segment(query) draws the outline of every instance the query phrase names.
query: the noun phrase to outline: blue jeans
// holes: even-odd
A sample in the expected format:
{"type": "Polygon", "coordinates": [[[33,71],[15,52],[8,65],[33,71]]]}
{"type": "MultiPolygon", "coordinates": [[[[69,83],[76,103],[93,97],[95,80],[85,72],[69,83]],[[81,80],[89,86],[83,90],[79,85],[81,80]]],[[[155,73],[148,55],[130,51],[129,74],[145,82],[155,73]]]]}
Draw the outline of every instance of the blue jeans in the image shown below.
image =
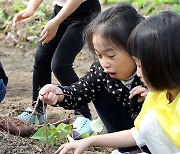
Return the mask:
{"type": "Polygon", "coordinates": [[[4,83],[2,79],[0,79],[0,102],[3,100],[6,94],[6,85],[5,87],[4,83]]]}

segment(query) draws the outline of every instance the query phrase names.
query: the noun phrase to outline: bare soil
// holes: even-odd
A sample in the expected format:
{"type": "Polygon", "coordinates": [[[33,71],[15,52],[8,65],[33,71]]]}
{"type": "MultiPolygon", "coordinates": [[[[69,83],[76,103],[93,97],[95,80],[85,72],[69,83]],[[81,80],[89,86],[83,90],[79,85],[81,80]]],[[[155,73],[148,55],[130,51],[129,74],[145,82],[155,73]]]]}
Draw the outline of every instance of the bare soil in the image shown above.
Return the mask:
{"type": "MultiPolygon", "coordinates": [[[[0,60],[2,63],[9,79],[9,82],[7,88],[7,94],[5,99],[0,104],[0,114],[6,115],[11,112],[15,109],[21,109],[31,105],[32,97],[32,73],[33,69],[34,57],[36,49],[28,47],[22,50],[15,47],[13,43],[4,36],[0,34],[0,60]]],[[[41,154],[48,153],[45,149],[45,145],[38,141],[30,138],[23,138],[19,136],[14,136],[0,129],[0,154],[41,154]]],[[[89,67],[93,61],[93,58],[85,46],[82,51],[78,55],[75,61],[74,68],[80,78],[88,71],[89,67]]],[[[55,108],[48,106],[47,111],[50,116],[57,119],[63,119],[67,117],[69,113],[73,113],[73,111],[68,111],[61,108],[55,108]]],[[[106,149],[100,148],[90,148],[84,153],[89,154],[95,154],[110,153],[110,151],[106,149]]],[[[61,141],[60,140],[57,144],[49,149],[49,153],[54,153],[59,146],[61,141]]],[[[97,118],[97,114],[92,103],[90,103],[91,112],[93,116],[93,118],[97,118]]],[[[59,84],[52,74],[53,79],[52,83],[59,84]]]]}

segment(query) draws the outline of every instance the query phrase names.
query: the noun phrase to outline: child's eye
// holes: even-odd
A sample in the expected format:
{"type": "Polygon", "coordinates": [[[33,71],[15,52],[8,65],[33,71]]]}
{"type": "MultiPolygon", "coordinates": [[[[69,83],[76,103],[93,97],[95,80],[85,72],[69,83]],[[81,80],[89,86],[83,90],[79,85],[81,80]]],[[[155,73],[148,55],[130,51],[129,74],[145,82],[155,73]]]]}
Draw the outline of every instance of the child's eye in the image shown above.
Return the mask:
{"type": "Polygon", "coordinates": [[[141,67],[141,64],[139,62],[135,61],[137,67],[141,67]]]}
{"type": "Polygon", "coordinates": [[[114,55],[112,56],[107,56],[110,58],[114,58],[116,56],[114,55]]]}
{"type": "Polygon", "coordinates": [[[98,58],[102,58],[102,56],[101,55],[97,55],[98,58]]]}

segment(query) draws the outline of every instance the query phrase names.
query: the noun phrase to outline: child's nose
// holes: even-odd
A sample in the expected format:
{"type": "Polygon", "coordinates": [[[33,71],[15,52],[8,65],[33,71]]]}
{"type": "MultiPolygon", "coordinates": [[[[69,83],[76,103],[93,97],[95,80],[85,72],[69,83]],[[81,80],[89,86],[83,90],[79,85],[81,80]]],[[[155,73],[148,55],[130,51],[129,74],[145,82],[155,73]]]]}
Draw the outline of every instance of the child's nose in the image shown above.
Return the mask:
{"type": "Polygon", "coordinates": [[[110,68],[110,63],[108,63],[105,59],[102,63],[102,67],[107,68],[105,69],[110,68]]]}
{"type": "Polygon", "coordinates": [[[138,77],[141,77],[141,71],[139,67],[137,67],[137,72],[136,73],[138,77]]]}

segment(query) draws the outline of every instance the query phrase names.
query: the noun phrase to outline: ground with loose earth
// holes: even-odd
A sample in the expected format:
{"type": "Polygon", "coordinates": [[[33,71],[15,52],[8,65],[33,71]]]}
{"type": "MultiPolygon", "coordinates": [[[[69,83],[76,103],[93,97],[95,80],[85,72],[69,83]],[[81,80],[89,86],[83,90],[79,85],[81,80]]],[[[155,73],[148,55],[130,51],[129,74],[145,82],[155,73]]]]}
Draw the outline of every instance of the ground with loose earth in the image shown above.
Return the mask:
{"type": "MultiPolygon", "coordinates": [[[[25,108],[31,104],[32,94],[32,75],[34,59],[36,48],[32,48],[26,47],[22,50],[16,48],[14,43],[7,39],[7,37],[3,35],[0,35],[0,59],[9,78],[9,82],[7,88],[7,93],[6,97],[0,105],[0,114],[6,115],[16,109],[21,109],[25,108]]],[[[45,145],[44,145],[39,141],[29,138],[23,138],[19,136],[15,136],[8,133],[0,129],[0,154],[41,154],[48,153],[45,149],[45,145]]],[[[89,67],[93,61],[93,58],[91,54],[87,49],[87,47],[84,47],[77,57],[74,64],[74,68],[80,77],[84,75],[88,71],[89,67]]],[[[54,108],[48,106],[47,111],[50,117],[58,119],[63,119],[67,117],[69,113],[73,113],[73,111],[68,111],[61,108],[54,108]]],[[[99,148],[90,148],[84,153],[89,154],[97,153],[95,154],[107,153],[111,153],[107,149],[99,148]]],[[[98,117],[92,103],[90,103],[91,112],[94,119],[98,117]]],[[[59,142],[54,146],[49,148],[49,153],[54,153],[60,144],[59,142]]],[[[53,81],[51,81],[55,84],[59,84],[52,74],[53,81]]]]}

